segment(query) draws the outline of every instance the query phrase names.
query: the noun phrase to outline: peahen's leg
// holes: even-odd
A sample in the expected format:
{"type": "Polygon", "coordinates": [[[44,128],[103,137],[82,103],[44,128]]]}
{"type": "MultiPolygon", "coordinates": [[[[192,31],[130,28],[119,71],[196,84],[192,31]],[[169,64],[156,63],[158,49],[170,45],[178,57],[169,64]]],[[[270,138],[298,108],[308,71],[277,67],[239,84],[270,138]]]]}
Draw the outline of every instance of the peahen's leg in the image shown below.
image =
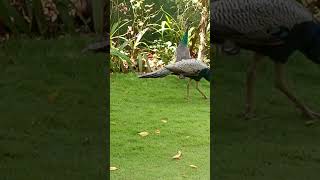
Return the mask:
{"type": "Polygon", "coordinates": [[[199,81],[196,81],[196,89],[202,94],[205,99],[207,99],[206,95],[199,89],[198,85],[199,81]]]}
{"type": "Polygon", "coordinates": [[[254,93],[254,86],[256,78],[256,73],[257,67],[259,63],[263,57],[262,55],[255,53],[253,58],[251,62],[248,67],[246,78],[246,99],[245,110],[244,114],[243,114],[245,118],[249,118],[253,115],[253,111],[254,93]]]}
{"type": "Polygon", "coordinates": [[[308,118],[312,120],[305,123],[311,123],[315,122],[313,121],[317,116],[319,119],[320,115],[320,114],[312,111],[309,108],[296,98],[296,97],[288,88],[285,79],[285,75],[284,64],[279,63],[275,63],[275,85],[277,89],[278,89],[286,95],[308,118]]]}
{"type": "Polygon", "coordinates": [[[189,79],[188,83],[187,84],[187,99],[189,99],[189,92],[190,86],[192,79],[189,79]]]}

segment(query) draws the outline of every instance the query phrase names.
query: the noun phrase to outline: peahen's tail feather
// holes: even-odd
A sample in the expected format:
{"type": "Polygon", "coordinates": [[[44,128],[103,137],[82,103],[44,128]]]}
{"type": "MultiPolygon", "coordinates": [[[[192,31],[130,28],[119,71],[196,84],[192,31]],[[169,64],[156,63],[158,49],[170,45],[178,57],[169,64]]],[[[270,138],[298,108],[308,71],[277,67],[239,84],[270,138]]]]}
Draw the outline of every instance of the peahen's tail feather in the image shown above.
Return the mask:
{"type": "Polygon", "coordinates": [[[172,71],[167,70],[169,69],[164,68],[162,69],[160,69],[156,71],[144,74],[139,76],[139,78],[161,78],[166,76],[172,73],[170,72],[172,71]]]}

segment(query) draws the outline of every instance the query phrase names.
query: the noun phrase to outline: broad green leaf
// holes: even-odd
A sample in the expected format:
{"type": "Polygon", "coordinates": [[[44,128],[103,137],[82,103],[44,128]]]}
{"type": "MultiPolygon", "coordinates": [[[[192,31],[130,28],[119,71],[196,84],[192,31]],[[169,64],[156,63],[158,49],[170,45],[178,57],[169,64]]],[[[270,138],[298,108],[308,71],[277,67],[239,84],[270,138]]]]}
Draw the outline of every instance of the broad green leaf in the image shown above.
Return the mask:
{"type": "Polygon", "coordinates": [[[23,32],[28,33],[30,30],[29,25],[25,20],[23,16],[19,14],[19,13],[15,8],[11,6],[8,0],[0,0],[0,16],[3,17],[4,17],[4,22],[7,26],[11,28],[12,31],[17,32],[23,32]],[[10,20],[13,19],[13,22],[10,20]]]}
{"type": "Polygon", "coordinates": [[[96,32],[97,33],[101,35],[103,34],[104,20],[104,14],[105,0],[94,0],[90,2],[92,2],[92,5],[94,28],[96,32]]]}
{"type": "Polygon", "coordinates": [[[129,63],[131,63],[130,58],[126,55],[117,49],[113,48],[110,49],[110,53],[112,56],[116,56],[120,58],[121,59],[125,60],[129,63]]]}
{"type": "Polygon", "coordinates": [[[140,43],[140,41],[141,39],[148,29],[149,28],[146,28],[144,29],[137,34],[137,37],[134,43],[134,49],[136,49],[136,48],[140,43]]]}
{"type": "Polygon", "coordinates": [[[42,12],[42,7],[41,0],[32,0],[32,7],[33,19],[32,17],[33,22],[37,25],[38,31],[39,29],[40,34],[44,34],[47,30],[48,27],[45,25],[45,21],[44,16],[42,12]]]}
{"type": "Polygon", "coordinates": [[[60,13],[59,15],[65,27],[65,30],[69,32],[70,33],[75,31],[75,28],[73,19],[69,14],[68,3],[64,1],[58,1],[56,4],[57,8],[60,13]]]}
{"type": "Polygon", "coordinates": [[[142,58],[141,54],[138,54],[137,60],[138,59],[139,72],[142,72],[143,68],[142,63],[142,58]]]}

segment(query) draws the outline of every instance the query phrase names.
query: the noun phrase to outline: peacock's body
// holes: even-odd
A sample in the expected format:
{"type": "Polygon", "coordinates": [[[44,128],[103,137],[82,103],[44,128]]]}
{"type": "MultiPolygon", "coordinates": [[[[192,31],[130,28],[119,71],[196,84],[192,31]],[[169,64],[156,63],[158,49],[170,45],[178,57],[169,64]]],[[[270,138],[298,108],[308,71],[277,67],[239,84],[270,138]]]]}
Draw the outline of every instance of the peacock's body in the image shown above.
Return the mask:
{"type": "Polygon", "coordinates": [[[189,88],[191,80],[195,80],[196,82],[196,89],[205,97],[203,98],[207,98],[205,94],[200,90],[198,86],[198,82],[203,78],[204,78],[208,81],[210,81],[211,77],[211,73],[210,69],[206,64],[199,60],[193,59],[191,58],[188,46],[187,47],[188,37],[188,28],[186,28],[186,31],[183,36],[182,39],[179,44],[176,51],[176,62],[173,64],[166,65],[165,67],[159,70],[149,73],[144,74],[139,76],[139,78],[161,78],[171,74],[178,75],[181,77],[186,77],[190,78],[190,79],[187,85],[187,97],[189,97],[189,88]]]}
{"type": "Polygon", "coordinates": [[[213,39],[214,42],[219,43],[234,42],[234,48],[239,47],[255,51],[259,53],[271,57],[274,61],[286,62],[289,56],[294,51],[302,48],[311,43],[309,39],[313,36],[319,37],[319,26],[315,23],[314,23],[312,14],[303,6],[294,0],[223,0],[212,3],[212,7],[211,18],[213,19],[212,30],[215,36],[213,39]]]}
{"type": "Polygon", "coordinates": [[[139,78],[159,78],[164,77],[171,74],[178,75],[182,75],[182,76],[190,78],[190,81],[188,82],[187,89],[187,97],[189,97],[189,88],[191,80],[195,80],[196,82],[196,89],[205,97],[203,98],[207,98],[205,94],[200,90],[198,86],[198,82],[203,78],[204,78],[208,81],[212,80],[211,79],[211,73],[210,69],[206,64],[201,61],[194,59],[184,59],[180,61],[173,64],[166,65],[164,68],[154,72],[149,73],[139,76],[139,78]]]}
{"type": "Polygon", "coordinates": [[[276,72],[276,87],[292,100],[296,106],[300,108],[304,113],[310,117],[320,117],[320,115],[312,111],[305,105],[298,100],[288,89],[284,80],[284,65],[288,60],[288,58],[294,51],[299,50],[307,57],[314,62],[320,64],[320,26],[315,21],[312,14],[303,6],[294,0],[221,0],[219,1],[212,1],[211,6],[212,30],[214,35],[213,42],[225,46],[224,51],[228,53],[233,54],[241,48],[252,50],[256,53],[247,73],[247,85],[246,114],[252,111],[253,97],[253,85],[255,80],[256,66],[260,61],[261,57],[266,56],[270,57],[274,61],[276,72]]]}

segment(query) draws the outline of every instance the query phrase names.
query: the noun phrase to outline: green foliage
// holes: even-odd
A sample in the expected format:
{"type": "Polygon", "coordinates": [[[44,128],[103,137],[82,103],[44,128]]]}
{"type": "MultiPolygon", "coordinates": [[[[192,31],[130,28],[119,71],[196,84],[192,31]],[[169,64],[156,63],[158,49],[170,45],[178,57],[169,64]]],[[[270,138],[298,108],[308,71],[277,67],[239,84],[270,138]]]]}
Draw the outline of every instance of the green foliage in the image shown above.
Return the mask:
{"type": "Polygon", "coordinates": [[[34,0],[31,2],[32,10],[30,16],[32,20],[33,21],[30,23],[34,23],[38,29],[36,30],[38,30],[40,34],[44,34],[47,30],[48,28],[49,27],[45,26],[45,21],[44,17],[42,13],[42,9],[41,0],[34,0]]]}
{"type": "Polygon", "coordinates": [[[27,23],[24,19],[23,16],[18,13],[15,8],[11,6],[9,0],[0,0],[0,17],[3,18],[4,24],[11,29],[11,31],[15,32],[16,33],[22,32],[26,33],[30,31],[29,25],[27,23]]]}
{"type": "MultiPolygon", "coordinates": [[[[0,13],[1,21],[5,26],[9,28],[9,31],[15,34],[23,33],[28,34],[38,34],[48,36],[52,36],[66,32],[71,33],[79,31],[79,29],[83,29],[87,32],[90,30],[89,25],[90,22],[93,22],[94,29],[97,34],[102,35],[105,29],[106,21],[106,7],[108,7],[107,1],[103,0],[97,0],[91,1],[92,3],[92,16],[84,18],[81,12],[77,12],[76,4],[73,3],[69,0],[60,0],[50,1],[34,0],[30,0],[20,1],[23,3],[13,4],[7,0],[0,0],[0,13]],[[75,17],[79,17],[81,23],[75,23],[77,19],[75,17]],[[82,28],[83,25],[86,28],[82,28]]],[[[86,11],[87,13],[91,12],[88,6],[82,8],[87,8],[86,11]]]]}
{"type": "Polygon", "coordinates": [[[104,26],[104,16],[105,18],[104,12],[104,8],[106,4],[106,1],[104,0],[92,0],[93,17],[94,27],[95,31],[101,35],[102,35],[104,26]]]}
{"type": "Polygon", "coordinates": [[[65,32],[73,33],[75,30],[74,20],[72,16],[69,15],[69,8],[68,5],[70,4],[64,1],[59,1],[56,3],[58,10],[59,8],[60,16],[60,17],[63,23],[62,30],[67,31],[65,32]]]}
{"type": "MultiPolygon", "coordinates": [[[[195,3],[187,3],[180,1],[176,1],[182,5],[173,4],[173,8],[165,10],[160,4],[164,3],[156,0],[148,3],[144,0],[118,1],[115,0],[111,2],[112,15],[111,13],[111,49],[112,53],[111,60],[111,70],[117,72],[140,71],[138,72],[154,70],[159,68],[173,60],[175,51],[185,31],[187,21],[192,22],[189,32],[189,39],[196,35],[191,33],[197,28],[196,26],[199,22],[201,20],[196,18],[200,16],[200,11],[196,11],[197,8],[195,3]],[[188,9],[183,11],[178,8],[185,8],[188,9]],[[130,57],[130,63],[128,60],[130,57]]],[[[172,1],[167,1],[167,3],[172,3],[172,1]]]]}

